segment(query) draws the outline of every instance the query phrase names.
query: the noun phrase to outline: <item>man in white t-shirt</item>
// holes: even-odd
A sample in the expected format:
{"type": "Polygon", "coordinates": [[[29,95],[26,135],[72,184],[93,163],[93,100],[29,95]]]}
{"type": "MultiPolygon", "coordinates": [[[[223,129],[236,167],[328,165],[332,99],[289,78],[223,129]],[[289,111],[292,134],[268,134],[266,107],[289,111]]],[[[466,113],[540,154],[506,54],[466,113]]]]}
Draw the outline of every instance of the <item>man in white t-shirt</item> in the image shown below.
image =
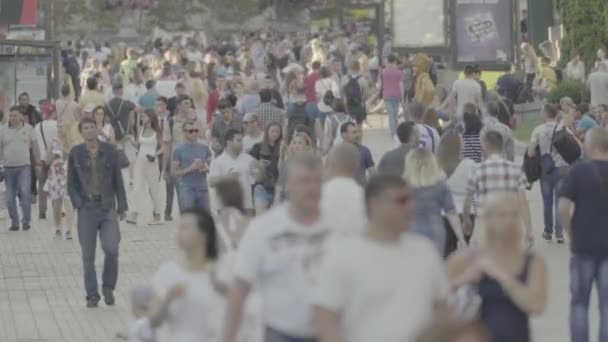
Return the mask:
{"type": "Polygon", "coordinates": [[[452,90],[442,107],[447,107],[450,102],[456,104],[456,113],[454,118],[461,123],[463,116],[463,110],[466,103],[473,103],[480,109],[484,108],[482,96],[482,89],[478,81],[474,77],[474,67],[470,65],[467,65],[464,70],[465,79],[457,80],[453,83],[452,90]]]}
{"type": "Polygon", "coordinates": [[[359,166],[359,153],[356,147],[352,144],[346,143],[335,145],[331,150],[326,161],[326,178],[328,179],[324,184],[322,189],[321,206],[323,216],[331,226],[332,230],[347,233],[360,233],[366,223],[367,219],[364,206],[364,196],[362,187],[357,182],[353,176],[353,171],[359,166]]]}
{"type": "Polygon", "coordinates": [[[347,342],[367,342],[371,341],[394,342],[414,342],[421,330],[433,320],[436,307],[446,299],[449,289],[447,278],[442,262],[434,247],[427,240],[406,232],[413,212],[413,194],[399,175],[384,174],[372,177],[366,186],[365,195],[369,223],[364,233],[332,241],[320,269],[312,298],[315,309],[315,317],[321,341],[347,342]]]}
{"type": "Polygon", "coordinates": [[[323,176],[321,159],[317,156],[307,153],[295,154],[287,163],[287,188],[289,192],[289,200],[285,203],[275,207],[252,221],[239,245],[234,272],[235,278],[228,302],[223,342],[234,342],[238,332],[245,302],[254,284],[262,302],[265,331],[265,341],[291,341],[314,342],[316,338],[310,299],[318,268],[323,255],[326,242],[331,237],[331,229],[322,219],[319,203],[323,176]]]}
{"type": "Polygon", "coordinates": [[[226,147],[222,153],[215,159],[211,163],[208,179],[208,183],[210,187],[214,187],[223,177],[233,177],[239,180],[244,196],[244,206],[247,211],[253,212],[252,186],[255,180],[253,174],[253,166],[255,162],[254,158],[248,154],[243,152],[243,136],[241,132],[231,129],[226,132],[225,138],[226,147]]]}
{"type": "Polygon", "coordinates": [[[38,185],[40,190],[38,191],[39,209],[39,219],[46,219],[47,203],[47,192],[42,190],[47,179],[49,169],[53,156],[52,157],[53,150],[56,146],[58,135],[58,129],[56,105],[54,104],[49,104],[42,108],[45,118],[45,119],[37,124],[34,128],[40,153],[40,157],[42,170],[38,178],[38,185]]]}
{"type": "Polygon", "coordinates": [[[418,143],[420,146],[430,150],[434,153],[437,151],[439,145],[440,137],[439,133],[435,128],[424,123],[423,120],[425,108],[421,103],[413,102],[408,105],[408,112],[411,118],[415,123],[416,130],[418,131],[419,140],[418,143]]]}

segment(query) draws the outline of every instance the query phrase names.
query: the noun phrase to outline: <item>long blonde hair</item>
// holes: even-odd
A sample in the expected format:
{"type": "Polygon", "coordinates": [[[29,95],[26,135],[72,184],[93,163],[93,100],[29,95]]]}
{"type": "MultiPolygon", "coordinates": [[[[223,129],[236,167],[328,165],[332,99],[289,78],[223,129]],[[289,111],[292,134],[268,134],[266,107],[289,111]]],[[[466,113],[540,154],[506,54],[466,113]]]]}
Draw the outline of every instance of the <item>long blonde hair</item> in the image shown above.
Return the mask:
{"type": "Polygon", "coordinates": [[[440,167],[448,178],[450,177],[462,160],[462,142],[460,136],[455,132],[451,131],[445,133],[440,140],[437,152],[437,159],[440,167]]]}
{"type": "Polygon", "coordinates": [[[408,153],[406,159],[403,177],[409,185],[415,188],[422,187],[431,186],[444,179],[444,174],[439,167],[436,158],[430,150],[421,148],[416,148],[408,153]]]}
{"type": "Polygon", "coordinates": [[[199,78],[193,78],[190,82],[190,95],[195,106],[201,106],[205,107],[207,103],[208,95],[207,90],[206,90],[202,80],[199,78]]]}

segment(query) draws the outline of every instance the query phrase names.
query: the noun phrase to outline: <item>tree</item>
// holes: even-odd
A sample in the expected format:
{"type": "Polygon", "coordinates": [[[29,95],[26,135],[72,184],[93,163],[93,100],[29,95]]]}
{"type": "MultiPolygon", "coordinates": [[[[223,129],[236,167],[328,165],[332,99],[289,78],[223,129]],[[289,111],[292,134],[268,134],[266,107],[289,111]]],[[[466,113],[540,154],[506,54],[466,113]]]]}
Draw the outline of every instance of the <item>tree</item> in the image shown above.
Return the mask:
{"type": "Polygon", "coordinates": [[[605,45],[608,41],[608,6],[605,0],[557,0],[557,8],[561,18],[565,31],[565,36],[561,43],[562,57],[561,63],[564,64],[568,61],[573,53],[579,53],[588,70],[592,70],[596,57],[596,50],[601,47],[606,48],[605,45]]]}

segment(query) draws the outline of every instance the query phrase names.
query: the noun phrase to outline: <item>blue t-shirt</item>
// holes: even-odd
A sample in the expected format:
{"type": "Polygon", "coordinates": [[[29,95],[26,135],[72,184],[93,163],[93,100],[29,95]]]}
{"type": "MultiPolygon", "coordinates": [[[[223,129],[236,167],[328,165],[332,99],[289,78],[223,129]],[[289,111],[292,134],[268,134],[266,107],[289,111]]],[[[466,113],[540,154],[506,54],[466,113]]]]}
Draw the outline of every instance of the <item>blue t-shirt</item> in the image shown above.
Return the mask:
{"type": "MultiPolygon", "coordinates": [[[[178,145],[174,150],[172,160],[178,163],[179,169],[184,169],[190,166],[195,159],[200,159],[210,165],[212,156],[212,153],[210,149],[206,144],[198,143],[186,143],[178,145]]],[[[197,172],[190,172],[178,177],[177,181],[180,186],[184,186],[198,188],[207,189],[207,178],[208,171],[202,172],[195,171],[197,172]]]]}
{"type": "Polygon", "coordinates": [[[560,196],[569,199],[574,203],[575,207],[571,222],[572,234],[571,249],[574,254],[606,258],[608,255],[608,161],[589,161],[576,163],[565,178],[560,190],[560,196]]]}
{"type": "Polygon", "coordinates": [[[375,166],[372,155],[370,151],[367,147],[360,144],[356,144],[359,154],[359,161],[357,169],[355,171],[355,178],[360,184],[364,184],[366,179],[366,173],[367,169],[375,166]]]}
{"type": "Polygon", "coordinates": [[[598,123],[592,118],[588,115],[586,114],[585,113],[577,123],[577,129],[584,131],[582,132],[586,132],[590,129],[594,128],[599,127],[598,123]]]}

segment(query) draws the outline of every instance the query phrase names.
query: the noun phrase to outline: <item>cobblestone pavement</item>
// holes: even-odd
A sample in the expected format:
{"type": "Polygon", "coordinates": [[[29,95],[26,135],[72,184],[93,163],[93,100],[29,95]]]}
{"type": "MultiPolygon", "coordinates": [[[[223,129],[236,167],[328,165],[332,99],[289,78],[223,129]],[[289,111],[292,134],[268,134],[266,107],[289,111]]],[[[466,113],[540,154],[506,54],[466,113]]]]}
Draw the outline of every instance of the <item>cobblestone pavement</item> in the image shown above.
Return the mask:
{"type": "MultiPolygon", "coordinates": [[[[120,249],[120,266],[118,287],[116,292],[117,306],[107,307],[100,303],[99,309],[85,309],[80,252],[77,240],[69,241],[55,239],[50,215],[46,221],[33,220],[33,229],[28,232],[8,232],[6,223],[0,226],[0,342],[35,341],[62,342],[80,342],[87,341],[100,342],[115,341],[117,332],[126,332],[130,318],[128,302],[128,293],[133,286],[142,284],[149,280],[161,262],[175,254],[173,228],[170,224],[151,227],[143,224],[137,227],[121,224],[122,238],[120,249]]],[[[568,262],[569,254],[566,247],[537,241],[537,251],[547,258],[550,274],[550,301],[546,314],[533,320],[534,342],[568,342],[568,262]]],[[[386,135],[384,122],[373,116],[370,120],[373,128],[365,130],[364,139],[377,162],[383,152],[392,147],[393,143],[386,135]]],[[[529,195],[537,238],[542,230],[542,207],[538,189],[536,185],[529,195]]],[[[597,336],[597,302],[594,298],[591,317],[593,336],[597,336]]],[[[97,263],[99,271],[103,260],[101,249],[98,248],[97,263]]],[[[33,217],[37,217],[37,210],[33,209],[33,217]]]]}

